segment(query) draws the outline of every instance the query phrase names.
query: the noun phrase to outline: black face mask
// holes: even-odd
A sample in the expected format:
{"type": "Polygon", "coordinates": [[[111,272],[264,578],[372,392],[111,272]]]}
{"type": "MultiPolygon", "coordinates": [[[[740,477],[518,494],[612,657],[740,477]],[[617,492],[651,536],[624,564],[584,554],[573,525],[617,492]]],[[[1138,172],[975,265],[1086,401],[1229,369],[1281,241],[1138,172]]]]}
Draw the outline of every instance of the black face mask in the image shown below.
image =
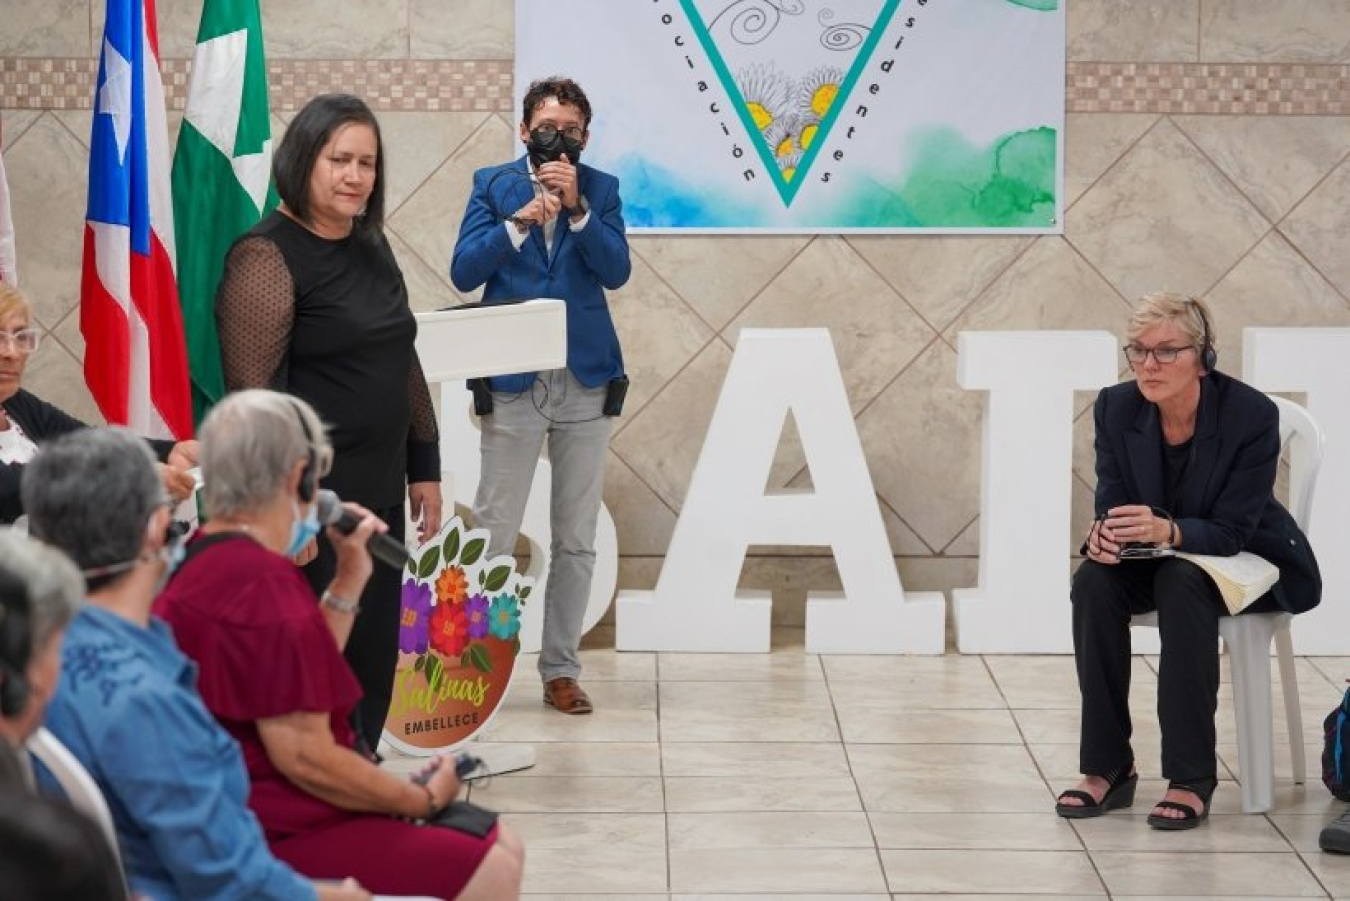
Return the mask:
{"type": "Polygon", "coordinates": [[[537,168],[544,163],[556,161],[565,153],[570,163],[576,166],[579,162],[584,140],[574,140],[566,137],[561,131],[547,127],[531,130],[527,147],[532,164],[537,168]]]}

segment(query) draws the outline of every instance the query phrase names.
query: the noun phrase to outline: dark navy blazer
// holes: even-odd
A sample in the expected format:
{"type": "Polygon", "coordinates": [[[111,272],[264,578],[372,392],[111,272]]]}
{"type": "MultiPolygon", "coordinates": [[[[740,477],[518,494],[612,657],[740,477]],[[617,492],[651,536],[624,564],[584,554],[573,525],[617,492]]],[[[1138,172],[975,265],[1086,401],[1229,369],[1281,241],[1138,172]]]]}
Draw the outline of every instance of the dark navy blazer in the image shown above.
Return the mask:
{"type": "MultiPolygon", "coordinates": [[[[1296,614],[1319,604],[1321,591],[1320,571],[1310,545],[1291,515],[1273,496],[1280,451],[1278,409],[1265,394],[1216,370],[1203,377],[1191,458],[1173,515],[1182,534],[1182,549],[1193,553],[1228,556],[1245,550],[1263,557],[1279,568],[1281,577],[1273,590],[1280,607],[1296,614]]],[[[1098,515],[1110,508],[1128,504],[1164,505],[1164,445],[1159,411],[1130,380],[1101,390],[1094,409],[1097,484],[1095,504],[1098,515]]]]}
{"type": "MultiPolygon", "coordinates": [[[[582,385],[595,388],[624,373],[621,349],[603,290],[620,288],[630,278],[631,266],[616,177],[582,164],[578,166],[578,189],[590,206],[590,217],[581,231],[572,231],[566,212],[558,217],[552,256],[545,243],[543,227],[535,225],[517,252],[502,222],[532,199],[533,193],[526,156],[514,162],[477,171],[452,257],[450,273],[453,284],[464,293],[485,285],[482,302],[489,304],[542,297],[561,298],[566,302],[567,366],[582,385]]],[[[534,373],[493,377],[492,388],[503,391],[523,391],[533,382],[534,373]]]]}

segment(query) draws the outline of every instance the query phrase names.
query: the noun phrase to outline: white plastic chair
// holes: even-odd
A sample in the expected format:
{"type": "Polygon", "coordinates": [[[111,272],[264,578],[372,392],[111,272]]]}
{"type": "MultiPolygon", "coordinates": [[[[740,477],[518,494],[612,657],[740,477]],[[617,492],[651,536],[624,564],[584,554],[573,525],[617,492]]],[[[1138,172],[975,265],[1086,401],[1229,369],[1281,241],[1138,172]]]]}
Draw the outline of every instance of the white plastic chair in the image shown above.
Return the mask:
{"type": "MultiPolygon", "coordinates": [[[[1264,813],[1273,807],[1274,779],[1273,713],[1269,661],[1272,640],[1276,649],[1288,727],[1294,784],[1306,782],[1305,748],[1291,633],[1292,615],[1285,611],[1221,617],[1218,630],[1227,648],[1234,698],[1242,808],[1245,813],[1264,813]]],[[[1291,514],[1305,534],[1310,524],[1313,498],[1326,436],[1303,405],[1272,395],[1279,410],[1282,447],[1297,437],[1291,448],[1291,514]]],[[[1131,617],[1131,626],[1158,626],[1155,611],[1131,617]]]]}
{"type": "MultiPolygon", "coordinates": [[[[124,873],[110,810],[96,782],[75,756],[52,734],[41,727],[27,742],[28,751],[46,766],[66,794],[68,799],[75,808],[91,818],[100,826],[111,847],[120,871],[124,873]]],[[[418,896],[395,896],[375,895],[372,901],[438,901],[434,898],[418,896]]]]}
{"type": "Polygon", "coordinates": [[[43,763],[61,787],[73,807],[90,818],[99,826],[108,842],[120,872],[124,873],[111,812],[96,782],[75,756],[51,733],[44,728],[39,728],[28,740],[26,745],[32,756],[43,763]]]}

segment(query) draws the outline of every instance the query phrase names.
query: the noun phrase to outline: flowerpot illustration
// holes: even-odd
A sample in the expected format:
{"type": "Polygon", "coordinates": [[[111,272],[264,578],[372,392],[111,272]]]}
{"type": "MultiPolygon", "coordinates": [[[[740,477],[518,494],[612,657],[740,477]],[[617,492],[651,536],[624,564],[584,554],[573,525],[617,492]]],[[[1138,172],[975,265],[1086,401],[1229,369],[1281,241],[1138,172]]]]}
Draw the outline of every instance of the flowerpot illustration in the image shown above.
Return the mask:
{"type": "Polygon", "coordinates": [[[468,530],[457,516],[415,552],[404,573],[399,632],[400,655],[384,737],[392,746],[412,755],[426,755],[451,751],[465,743],[488,724],[503,701],[520,647],[519,634],[521,609],[533,589],[533,581],[517,573],[512,557],[484,558],[489,533],[482,529],[468,530]]]}

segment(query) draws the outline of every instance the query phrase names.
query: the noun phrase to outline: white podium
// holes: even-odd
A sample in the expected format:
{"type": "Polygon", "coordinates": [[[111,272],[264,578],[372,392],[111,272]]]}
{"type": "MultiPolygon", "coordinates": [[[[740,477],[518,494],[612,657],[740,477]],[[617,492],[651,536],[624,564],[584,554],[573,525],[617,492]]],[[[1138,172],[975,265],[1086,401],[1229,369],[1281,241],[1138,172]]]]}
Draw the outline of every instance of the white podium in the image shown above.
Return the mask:
{"type": "MultiPolygon", "coordinates": [[[[511,304],[477,306],[418,314],[417,352],[427,383],[441,385],[441,408],[443,418],[463,404],[465,379],[513,373],[556,369],[566,365],[566,312],[563,300],[547,298],[511,304]]],[[[472,750],[485,764],[472,778],[526,768],[535,765],[534,748],[520,745],[493,745],[472,741],[472,750]]],[[[452,472],[443,471],[442,493],[452,515],[455,493],[452,472]]],[[[452,458],[447,449],[442,447],[442,459],[452,458]]],[[[501,703],[510,692],[509,685],[501,703]]]]}
{"type": "Polygon", "coordinates": [[[539,371],[563,367],[566,362],[566,325],[564,300],[556,299],[537,299],[519,303],[444,310],[417,314],[418,330],[416,347],[427,382],[432,383],[520,372],[539,371]]]}

